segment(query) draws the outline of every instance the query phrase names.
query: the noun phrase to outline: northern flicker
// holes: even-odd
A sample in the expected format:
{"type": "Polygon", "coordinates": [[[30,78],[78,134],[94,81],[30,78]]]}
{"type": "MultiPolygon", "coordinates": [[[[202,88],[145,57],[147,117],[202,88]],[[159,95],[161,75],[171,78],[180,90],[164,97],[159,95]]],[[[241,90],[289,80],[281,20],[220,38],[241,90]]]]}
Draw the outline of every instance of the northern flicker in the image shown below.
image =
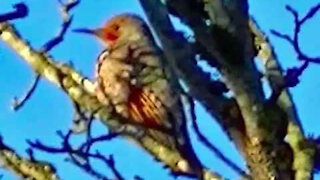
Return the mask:
{"type": "Polygon", "coordinates": [[[97,86],[96,91],[96,95],[100,102],[105,105],[112,105],[117,113],[127,120],[129,123],[138,124],[146,128],[146,136],[151,136],[155,144],[161,144],[155,150],[152,143],[142,142],[138,139],[141,146],[167,165],[175,172],[191,175],[202,176],[202,166],[192,149],[188,136],[186,126],[186,119],[179,92],[176,87],[178,83],[172,72],[165,62],[160,48],[156,45],[155,41],[146,23],[139,16],[131,14],[122,14],[112,18],[101,28],[92,30],[86,29],[79,29],[74,31],[85,33],[93,34],[104,44],[105,50],[99,55],[96,70],[97,86]],[[163,149],[169,149],[172,158],[176,159],[174,164],[167,162],[164,156],[171,156],[165,154],[163,149]]]}

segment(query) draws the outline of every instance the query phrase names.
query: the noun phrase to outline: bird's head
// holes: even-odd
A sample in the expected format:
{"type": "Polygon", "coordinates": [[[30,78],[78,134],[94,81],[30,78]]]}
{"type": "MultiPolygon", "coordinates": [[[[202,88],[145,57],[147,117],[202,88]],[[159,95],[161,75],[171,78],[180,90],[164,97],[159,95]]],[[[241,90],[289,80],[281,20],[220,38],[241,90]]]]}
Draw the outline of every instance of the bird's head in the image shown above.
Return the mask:
{"type": "Polygon", "coordinates": [[[132,14],[122,14],[114,17],[107,21],[107,22],[102,28],[94,29],[77,29],[73,31],[75,32],[86,33],[94,35],[105,45],[108,46],[112,46],[121,43],[125,41],[134,41],[139,39],[144,33],[146,24],[144,22],[139,16],[132,14]]]}

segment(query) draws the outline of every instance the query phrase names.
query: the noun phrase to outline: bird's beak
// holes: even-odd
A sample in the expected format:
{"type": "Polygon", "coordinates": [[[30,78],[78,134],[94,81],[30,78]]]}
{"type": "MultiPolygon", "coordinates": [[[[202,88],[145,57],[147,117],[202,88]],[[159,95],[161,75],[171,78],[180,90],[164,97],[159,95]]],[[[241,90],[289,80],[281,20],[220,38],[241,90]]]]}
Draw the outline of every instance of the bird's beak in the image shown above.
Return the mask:
{"type": "Polygon", "coordinates": [[[74,29],[71,31],[78,33],[82,33],[95,36],[99,41],[100,39],[100,41],[107,49],[109,46],[109,44],[108,44],[104,41],[102,37],[103,37],[103,29],[100,28],[96,29],[78,28],[80,29],[74,29]]]}
{"type": "Polygon", "coordinates": [[[101,30],[102,29],[90,29],[84,28],[80,28],[78,29],[74,29],[73,32],[80,33],[82,33],[97,36],[95,37],[100,37],[101,33],[100,34],[101,30]]]}

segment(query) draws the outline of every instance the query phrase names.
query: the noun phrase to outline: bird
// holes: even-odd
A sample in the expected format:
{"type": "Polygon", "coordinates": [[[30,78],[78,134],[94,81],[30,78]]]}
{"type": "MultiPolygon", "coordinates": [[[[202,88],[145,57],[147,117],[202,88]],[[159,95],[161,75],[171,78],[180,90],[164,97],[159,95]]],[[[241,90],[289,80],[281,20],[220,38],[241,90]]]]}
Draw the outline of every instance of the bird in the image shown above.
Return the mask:
{"type": "Polygon", "coordinates": [[[202,179],[203,167],[196,155],[192,147],[187,130],[186,123],[186,116],[184,111],[178,79],[174,74],[165,58],[161,49],[157,44],[146,22],[139,15],[126,13],[115,16],[108,20],[101,28],[93,29],[84,28],[73,30],[76,32],[94,35],[102,44],[104,49],[99,55],[96,65],[96,86],[95,93],[101,104],[114,107],[116,113],[120,115],[128,123],[142,126],[146,131],[145,135],[151,137],[155,143],[160,145],[156,151],[148,142],[139,144],[146,150],[172,170],[176,174],[181,174],[199,177],[202,179]],[[176,158],[175,163],[166,163],[165,159],[161,153],[162,149],[168,149],[176,158]]]}

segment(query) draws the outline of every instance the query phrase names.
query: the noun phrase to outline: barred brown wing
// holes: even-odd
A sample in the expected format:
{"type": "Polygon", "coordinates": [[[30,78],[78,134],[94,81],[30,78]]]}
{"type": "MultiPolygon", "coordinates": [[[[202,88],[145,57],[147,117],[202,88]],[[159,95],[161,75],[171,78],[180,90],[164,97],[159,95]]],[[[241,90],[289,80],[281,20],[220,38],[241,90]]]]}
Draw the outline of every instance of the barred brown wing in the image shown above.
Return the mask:
{"type": "Polygon", "coordinates": [[[132,87],[130,90],[130,94],[128,102],[128,108],[130,120],[134,121],[136,123],[140,123],[144,125],[142,126],[148,127],[154,129],[164,130],[166,129],[165,125],[167,120],[168,122],[166,111],[160,100],[158,100],[156,96],[151,92],[143,89],[143,88],[132,87]]]}

